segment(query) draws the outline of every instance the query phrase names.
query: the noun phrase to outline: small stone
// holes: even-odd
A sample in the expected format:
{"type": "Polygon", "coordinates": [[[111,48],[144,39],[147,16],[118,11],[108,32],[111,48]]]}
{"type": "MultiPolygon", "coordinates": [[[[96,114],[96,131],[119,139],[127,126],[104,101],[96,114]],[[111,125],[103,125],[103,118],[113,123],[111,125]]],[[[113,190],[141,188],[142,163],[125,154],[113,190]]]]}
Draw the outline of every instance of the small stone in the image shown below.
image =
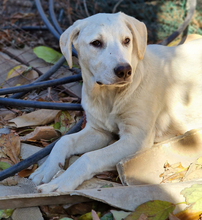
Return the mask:
{"type": "Polygon", "coordinates": [[[39,208],[37,207],[31,207],[27,208],[19,208],[15,209],[12,215],[12,219],[15,220],[29,220],[27,219],[36,220],[44,220],[43,216],[42,218],[42,213],[41,213],[39,208]]]}

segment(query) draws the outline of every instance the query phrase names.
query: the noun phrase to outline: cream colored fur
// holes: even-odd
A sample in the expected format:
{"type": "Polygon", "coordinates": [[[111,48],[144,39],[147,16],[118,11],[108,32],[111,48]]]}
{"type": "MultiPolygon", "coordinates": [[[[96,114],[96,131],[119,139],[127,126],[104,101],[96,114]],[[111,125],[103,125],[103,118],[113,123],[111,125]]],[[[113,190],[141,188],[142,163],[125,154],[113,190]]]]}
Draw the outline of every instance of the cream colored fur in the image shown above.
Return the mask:
{"type": "Polygon", "coordinates": [[[75,134],[62,137],[56,144],[45,163],[34,172],[30,177],[36,184],[47,183],[37,187],[41,192],[60,191],[66,191],[74,189],[85,180],[90,178],[96,173],[113,169],[121,159],[138,151],[151,147],[154,142],[181,134],[191,129],[201,127],[202,117],[202,40],[195,40],[183,45],[175,47],[169,47],[157,45],[147,45],[147,33],[145,25],[134,18],[121,13],[115,14],[98,14],[76,22],[62,34],[60,43],[62,51],[67,60],[70,67],[72,67],[72,42],[77,51],[83,79],[82,104],[87,116],[87,125],[83,130],[75,134]],[[60,176],[48,183],[59,169],[59,164],[64,165],[65,159],[74,154],[84,154],[60,176]],[[132,66],[132,75],[126,79],[119,79],[114,72],[114,67],[126,63],[132,66]],[[114,135],[119,135],[119,140],[108,146],[114,135]],[[96,47],[91,44],[96,40],[103,43],[101,47],[96,47]],[[124,41],[129,38],[130,42],[126,45],[124,41]]]}

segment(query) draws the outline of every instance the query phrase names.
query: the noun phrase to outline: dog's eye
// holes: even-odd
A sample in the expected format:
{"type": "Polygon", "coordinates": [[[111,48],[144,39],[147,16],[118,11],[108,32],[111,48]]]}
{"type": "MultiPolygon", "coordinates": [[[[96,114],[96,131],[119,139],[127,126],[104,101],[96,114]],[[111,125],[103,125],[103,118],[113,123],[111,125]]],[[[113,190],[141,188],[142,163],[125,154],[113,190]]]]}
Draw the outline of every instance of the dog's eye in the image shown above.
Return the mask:
{"type": "Polygon", "coordinates": [[[128,45],[130,42],[130,38],[125,38],[124,43],[123,41],[124,45],[128,45]]]}
{"type": "Polygon", "coordinates": [[[90,43],[90,44],[94,46],[95,47],[102,47],[102,42],[98,40],[96,40],[90,43]]]}

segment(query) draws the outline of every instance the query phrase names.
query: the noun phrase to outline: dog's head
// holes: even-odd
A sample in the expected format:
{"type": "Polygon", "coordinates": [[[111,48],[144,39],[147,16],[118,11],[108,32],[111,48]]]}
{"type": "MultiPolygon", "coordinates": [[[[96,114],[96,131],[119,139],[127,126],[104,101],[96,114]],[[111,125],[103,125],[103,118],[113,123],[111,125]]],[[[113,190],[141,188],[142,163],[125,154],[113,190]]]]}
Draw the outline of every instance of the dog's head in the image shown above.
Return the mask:
{"type": "Polygon", "coordinates": [[[88,73],[93,77],[94,82],[103,85],[110,85],[121,86],[132,82],[134,73],[139,60],[143,59],[147,43],[147,31],[145,25],[141,22],[134,18],[121,13],[117,13],[115,14],[97,14],[82,20],[78,20],[63,33],[60,39],[60,46],[63,54],[67,60],[70,68],[72,67],[72,43],[77,51],[84,79],[88,77],[84,75],[88,73]]]}

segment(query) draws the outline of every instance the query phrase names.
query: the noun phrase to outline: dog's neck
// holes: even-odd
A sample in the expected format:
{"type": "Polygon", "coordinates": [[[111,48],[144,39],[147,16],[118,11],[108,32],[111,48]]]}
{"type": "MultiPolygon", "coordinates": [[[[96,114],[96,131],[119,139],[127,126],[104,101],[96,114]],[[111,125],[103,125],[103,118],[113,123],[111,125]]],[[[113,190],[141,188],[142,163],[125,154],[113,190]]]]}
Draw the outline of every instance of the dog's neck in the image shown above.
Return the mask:
{"type": "Polygon", "coordinates": [[[100,85],[95,82],[92,72],[91,74],[87,69],[81,71],[88,71],[88,75],[89,76],[85,78],[86,74],[84,74],[83,79],[83,83],[82,102],[84,109],[85,107],[85,103],[89,103],[87,105],[97,106],[99,109],[99,106],[105,106],[105,109],[108,109],[109,113],[113,111],[113,107],[115,109],[121,109],[121,106],[127,105],[126,101],[130,99],[125,100],[125,96],[126,92],[128,97],[133,95],[135,90],[138,88],[143,76],[142,77],[142,73],[139,70],[138,65],[137,67],[134,74],[132,83],[126,84],[128,85],[123,86],[109,85],[111,86],[105,85],[100,85]]]}

